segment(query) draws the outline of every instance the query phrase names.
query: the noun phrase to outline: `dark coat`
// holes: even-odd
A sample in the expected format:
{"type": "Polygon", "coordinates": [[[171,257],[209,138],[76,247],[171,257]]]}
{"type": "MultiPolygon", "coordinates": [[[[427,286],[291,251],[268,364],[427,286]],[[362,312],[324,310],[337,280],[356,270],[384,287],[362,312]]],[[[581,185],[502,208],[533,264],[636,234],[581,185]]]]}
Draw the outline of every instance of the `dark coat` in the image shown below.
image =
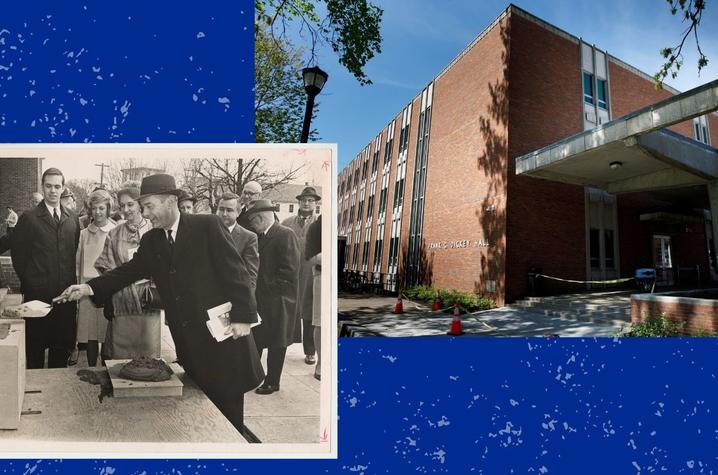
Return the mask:
{"type": "Polygon", "coordinates": [[[292,230],[275,222],[265,236],[259,236],[259,250],[260,262],[256,294],[259,314],[264,322],[253,330],[257,344],[260,348],[273,347],[288,347],[293,341],[293,335],[296,311],[300,258],[300,251],[297,238],[292,230]]]}
{"type": "MultiPolygon", "coordinates": [[[[313,312],[312,284],[313,280],[312,275],[312,266],[306,259],[304,253],[306,242],[306,235],[310,225],[316,221],[317,217],[313,213],[305,219],[303,224],[299,215],[295,215],[283,220],[282,225],[291,229],[297,237],[300,250],[300,269],[298,289],[297,318],[311,321],[313,312]]],[[[294,342],[302,342],[299,328],[295,328],[294,342]]]]}
{"type": "Polygon", "coordinates": [[[250,280],[255,291],[259,266],[258,240],[256,234],[246,229],[240,225],[236,225],[231,233],[232,238],[236,246],[236,248],[242,259],[244,267],[250,276],[250,280]]]}
{"type": "MultiPolygon", "coordinates": [[[[80,231],[77,215],[73,211],[61,206],[60,223],[56,223],[43,201],[37,207],[29,209],[21,215],[13,232],[11,252],[13,265],[21,283],[21,289],[25,301],[40,300],[49,303],[67,287],[76,283],[76,253],[78,246],[80,231]]],[[[28,346],[34,346],[71,349],[75,345],[76,331],[76,303],[57,304],[46,317],[26,320],[26,326],[28,346]]]]}
{"type": "Polygon", "coordinates": [[[164,229],[152,229],[142,236],[139,248],[132,260],[88,282],[95,294],[92,298],[95,303],[103,302],[118,290],[142,278],[152,278],[157,286],[176,348],[178,358],[187,373],[211,399],[225,400],[238,397],[258,386],[265,377],[252,334],[235,340],[231,338],[219,343],[214,340],[206,326],[207,310],[228,301],[232,302],[231,322],[252,323],[257,322],[257,308],[249,273],[244,269],[243,262],[227,229],[216,215],[193,215],[181,214],[174,249],[170,250],[164,229]]]}
{"type": "Polygon", "coordinates": [[[0,238],[0,256],[11,248],[11,237],[13,228],[8,228],[6,234],[1,237],[0,238]]]}

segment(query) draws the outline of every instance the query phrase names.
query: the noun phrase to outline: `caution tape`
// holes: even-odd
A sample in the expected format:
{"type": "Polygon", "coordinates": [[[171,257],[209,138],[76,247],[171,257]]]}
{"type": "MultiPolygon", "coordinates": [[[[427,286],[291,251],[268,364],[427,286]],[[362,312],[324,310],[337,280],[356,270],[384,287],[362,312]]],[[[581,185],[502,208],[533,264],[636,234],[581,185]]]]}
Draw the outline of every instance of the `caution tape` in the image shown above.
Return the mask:
{"type": "Polygon", "coordinates": [[[635,277],[624,278],[608,280],[584,280],[564,279],[552,276],[541,274],[535,274],[536,277],[542,277],[548,279],[565,282],[587,284],[611,284],[629,282],[627,281],[635,280],[635,277]]]}

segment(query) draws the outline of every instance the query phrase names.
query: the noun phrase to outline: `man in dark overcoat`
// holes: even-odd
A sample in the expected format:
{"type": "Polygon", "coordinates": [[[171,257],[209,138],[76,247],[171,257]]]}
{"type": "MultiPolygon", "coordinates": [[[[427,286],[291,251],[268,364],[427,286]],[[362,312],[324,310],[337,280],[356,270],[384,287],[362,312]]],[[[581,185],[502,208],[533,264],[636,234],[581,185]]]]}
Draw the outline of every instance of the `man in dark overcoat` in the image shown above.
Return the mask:
{"type": "MultiPolygon", "coordinates": [[[[49,168],[43,174],[41,179],[43,199],[37,206],[23,213],[13,231],[11,250],[13,266],[20,280],[25,301],[39,300],[48,303],[66,287],[76,282],[76,253],[78,246],[80,231],[77,215],[59,203],[66,179],[58,168],[49,168]]],[[[26,353],[28,369],[44,368],[45,364],[45,350],[49,348],[48,357],[48,368],[66,367],[69,354],[76,344],[76,303],[70,302],[54,306],[46,317],[26,319],[26,353]]]]}
{"type": "Polygon", "coordinates": [[[255,181],[248,181],[243,187],[240,199],[240,204],[238,208],[238,212],[237,223],[247,229],[250,229],[248,219],[247,210],[252,207],[252,202],[260,198],[262,191],[261,185],[255,181]]]}
{"type": "Polygon", "coordinates": [[[132,260],[84,284],[70,287],[63,292],[63,299],[76,300],[90,294],[96,304],[107,300],[118,290],[142,278],[153,278],[159,292],[179,360],[187,373],[241,433],[243,429],[244,394],[260,385],[264,375],[257,348],[249,326],[257,321],[257,306],[249,274],[242,265],[242,260],[228,231],[216,215],[190,215],[179,212],[177,201],[178,194],[173,177],[164,173],[143,178],[139,200],[143,208],[143,215],[152,222],[154,228],[143,235],[139,247],[132,260]],[[233,337],[217,343],[205,325],[208,318],[207,310],[229,301],[232,305],[227,332],[233,337]]]}
{"type": "Polygon", "coordinates": [[[287,347],[292,344],[296,311],[300,258],[300,251],[297,238],[293,231],[277,222],[274,215],[275,207],[270,200],[262,199],[256,201],[247,212],[249,224],[258,237],[260,262],[256,293],[258,310],[263,322],[252,330],[259,349],[268,348],[267,363],[267,376],[262,385],[255,391],[259,394],[270,394],[279,390],[281,376],[287,347]]]}
{"type": "Polygon", "coordinates": [[[298,202],[298,211],[296,215],[288,217],[281,224],[293,230],[297,236],[302,256],[300,267],[300,273],[298,291],[297,314],[293,342],[302,343],[305,356],[305,363],[310,365],[316,363],[315,354],[316,348],[313,336],[313,327],[312,322],[313,306],[312,287],[313,283],[312,270],[312,265],[304,255],[307,231],[312,223],[316,221],[315,208],[321,198],[316,192],[314,187],[309,186],[304,188],[296,198],[298,202]]]}
{"type": "Polygon", "coordinates": [[[259,266],[259,259],[257,235],[253,232],[246,229],[237,223],[238,212],[240,199],[238,195],[230,192],[225,192],[220,198],[218,204],[216,213],[220,218],[229,231],[236,246],[238,252],[242,258],[244,267],[249,274],[252,285],[256,290],[256,284],[259,266]]]}

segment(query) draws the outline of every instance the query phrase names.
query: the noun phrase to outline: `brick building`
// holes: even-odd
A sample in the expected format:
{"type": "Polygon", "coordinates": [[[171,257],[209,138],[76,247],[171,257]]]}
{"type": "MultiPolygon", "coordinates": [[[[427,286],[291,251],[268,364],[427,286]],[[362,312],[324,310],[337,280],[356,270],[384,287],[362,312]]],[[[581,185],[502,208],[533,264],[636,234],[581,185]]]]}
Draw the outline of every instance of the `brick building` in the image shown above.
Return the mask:
{"type": "MultiPolygon", "coordinates": [[[[12,207],[19,215],[31,206],[31,193],[40,190],[40,183],[42,164],[42,158],[32,157],[18,158],[0,158],[0,235],[4,235],[6,231],[7,206],[12,207]]],[[[14,272],[8,250],[0,259],[0,285],[9,286],[15,289],[19,289],[19,280],[14,272]]]]}
{"type": "MultiPolygon", "coordinates": [[[[621,188],[609,194],[607,182],[599,180],[604,169],[591,171],[589,160],[574,160],[585,168],[568,178],[558,173],[517,170],[517,163],[530,163],[541,149],[588,130],[598,133],[625,115],[679,93],[669,87],[657,92],[650,76],[515,6],[511,5],[425,87],[405,108],[390,120],[338,176],[338,232],[346,238],[345,271],[358,273],[391,289],[422,282],[438,287],[470,290],[492,297],[501,305],[527,293],[529,269],[565,279],[603,281],[633,276],[636,267],[658,267],[659,284],[715,279],[710,263],[712,230],[706,181],[687,180],[664,186],[621,188]]],[[[685,141],[714,157],[711,139],[718,140],[718,115],[708,113],[684,115],[688,120],[666,124],[685,141]]],[[[619,160],[610,160],[610,151],[599,150],[608,170],[626,174],[632,169],[619,160]]],[[[547,280],[542,283],[551,293],[587,287],[547,280]]]]}

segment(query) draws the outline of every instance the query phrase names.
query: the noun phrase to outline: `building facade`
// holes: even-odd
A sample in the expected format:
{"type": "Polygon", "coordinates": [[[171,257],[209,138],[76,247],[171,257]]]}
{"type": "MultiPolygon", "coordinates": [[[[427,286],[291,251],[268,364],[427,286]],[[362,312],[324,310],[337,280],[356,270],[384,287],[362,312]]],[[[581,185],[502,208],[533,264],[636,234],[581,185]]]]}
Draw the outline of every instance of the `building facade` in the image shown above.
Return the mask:
{"type": "MultiPolygon", "coordinates": [[[[477,292],[495,299],[501,305],[527,294],[529,270],[568,280],[607,281],[633,276],[636,268],[657,267],[660,285],[716,278],[710,255],[712,235],[705,187],[613,195],[599,188],[549,181],[516,174],[515,159],[585,130],[596,128],[624,115],[678,93],[668,87],[656,91],[652,78],[626,63],[515,6],[511,5],[394,117],[338,175],[338,231],[346,240],[344,271],[357,273],[393,291],[417,283],[477,292]]],[[[670,130],[709,146],[718,139],[718,115],[707,114],[670,126],[670,130]]],[[[593,285],[547,280],[545,291],[575,290],[593,285]]]]}

